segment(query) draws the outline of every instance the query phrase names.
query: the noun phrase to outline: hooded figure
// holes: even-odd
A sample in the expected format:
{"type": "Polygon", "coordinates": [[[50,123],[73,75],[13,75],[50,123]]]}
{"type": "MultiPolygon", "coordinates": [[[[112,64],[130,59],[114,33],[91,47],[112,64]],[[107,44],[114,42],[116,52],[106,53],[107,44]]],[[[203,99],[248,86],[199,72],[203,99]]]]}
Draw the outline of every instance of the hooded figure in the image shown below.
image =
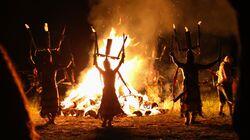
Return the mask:
{"type": "MultiPolygon", "coordinates": [[[[115,82],[116,74],[118,71],[124,59],[124,57],[123,56],[118,65],[114,70],[112,69],[111,68],[109,60],[106,58],[104,62],[103,61],[104,66],[104,70],[102,70],[95,61],[95,65],[101,74],[103,78],[104,82],[103,94],[102,96],[101,103],[100,107],[98,111],[98,114],[102,119],[103,120],[102,127],[106,127],[107,120],[108,122],[108,126],[111,127],[112,127],[112,121],[114,116],[124,113],[123,110],[122,110],[115,91],[115,82]]],[[[96,62],[96,59],[95,60],[96,62]]]]}
{"type": "Polygon", "coordinates": [[[35,59],[35,64],[36,68],[38,71],[38,77],[41,83],[42,88],[41,97],[41,109],[40,113],[41,117],[50,119],[49,120],[48,123],[49,123],[53,124],[56,116],[59,112],[59,95],[57,86],[56,82],[56,78],[57,70],[59,67],[55,62],[52,57],[51,52],[48,50],[44,51],[37,52],[35,59]]]}
{"type": "Polygon", "coordinates": [[[188,125],[191,123],[195,123],[195,120],[198,113],[200,116],[204,116],[202,114],[202,105],[200,92],[199,85],[198,75],[198,71],[202,69],[207,69],[211,67],[217,63],[220,59],[219,57],[216,61],[206,65],[198,64],[194,62],[194,55],[191,49],[187,49],[189,50],[186,53],[186,63],[182,63],[177,60],[174,55],[172,51],[170,54],[170,57],[171,55],[173,61],[178,67],[182,69],[183,73],[184,80],[183,85],[184,83],[183,93],[181,97],[181,102],[182,100],[181,107],[181,113],[182,111],[185,117],[185,124],[188,125]]]}

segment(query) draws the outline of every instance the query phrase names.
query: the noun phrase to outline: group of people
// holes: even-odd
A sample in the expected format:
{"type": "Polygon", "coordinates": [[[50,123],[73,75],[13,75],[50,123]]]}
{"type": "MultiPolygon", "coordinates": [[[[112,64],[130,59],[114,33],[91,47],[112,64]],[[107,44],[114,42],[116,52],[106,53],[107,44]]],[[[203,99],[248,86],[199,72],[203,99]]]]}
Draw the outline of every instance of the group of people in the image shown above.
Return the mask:
{"type": "MultiPolygon", "coordinates": [[[[194,60],[194,54],[190,48],[186,53],[186,63],[182,63],[177,60],[172,51],[170,55],[173,61],[177,66],[178,67],[182,69],[184,80],[183,85],[184,87],[180,97],[181,109],[181,114],[183,114],[185,118],[185,125],[188,125],[192,124],[197,123],[196,119],[197,115],[199,115],[203,117],[202,108],[202,104],[200,91],[198,75],[198,71],[204,69],[208,69],[213,66],[218,62],[221,60],[221,55],[213,62],[209,64],[204,65],[195,63],[194,60]]],[[[232,57],[228,56],[226,56],[220,64],[219,69],[216,73],[217,77],[218,75],[217,90],[220,102],[219,113],[219,115],[223,116],[226,114],[222,111],[226,103],[228,103],[229,107],[230,114],[232,117],[233,111],[233,97],[232,86],[233,82],[232,67],[232,57]]]]}
{"type": "MultiPolygon", "coordinates": [[[[51,49],[50,47],[46,47],[46,49],[36,50],[31,53],[30,58],[35,70],[37,78],[40,82],[42,88],[41,97],[41,109],[40,116],[47,119],[47,124],[55,124],[55,117],[60,113],[59,96],[57,80],[57,70],[68,68],[72,63],[72,61],[64,65],[57,60],[60,54],[60,49],[51,49]]],[[[172,51],[170,54],[174,63],[180,68],[182,69],[184,78],[183,87],[184,87],[183,92],[181,96],[181,111],[185,117],[185,124],[188,125],[196,122],[197,115],[203,116],[202,111],[202,104],[199,86],[198,70],[207,69],[213,66],[222,59],[220,55],[217,60],[211,63],[206,65],[198,64],[194,62],[194,54],[192,49],[188,49],[186,53],[186,63],[182,63],[178,61],[172,51]]],[[[106,127],[108,123],[108,127],[112,127],[112,123],[113,117],[119,114],[124,113],[119,102],[115,92],[115,82],[116,74],[119,73],[119,69],[124,61],[125,57],[125,53],[123,49],[121,58],[117,57],[121,60],[118,65],[115,69],[112,69],[109,59],[112,59],[107,54],[100,57],[106,57],[105,61],[103,62],[104,68],[103,70],[97,63],[97,56],[99,55],[94,54],[94,64],[101,74],[103,78],[104,85],[101,103],[98,114],[103,121],[102,126],[106,127]]],[[[220,115],[224,115],[223,110],[225,104],[228,103],[230,109],[230,113],[232,116],[232,105],[233,101],[232,92],[232,80],[230,68],[231,68],[231,59],[227,56],[221,64],[218,73],[217,71],[218,79],[218,84],[217,86],[221,104],[220,107],[220,115]]],[[[107,43],[107,50],[110,50],[111,43],[107,43]]]]}
{"type": "MultiPolygon", "coordinates": [[[[60,66],[56,60],[56,56],[57,52],[53,52],[49,49],[45,50],[36,52],[36,55],[33,60],[35,68],[36,68],[39,74],[40,79],[42,88],[41,99],[41,111],[40,113],[42,117],[48,118],[48,123],[53,125],[56,115],[60,112],[59,101],[59,95],[57,86],[56,79],[57,70],[64,67],[68,67],[70,63],[66,66],[60,66]]],[[[183,70],[184,81],[183,84],[184,89],[181,98],[181,111],[184,115],[185,119],[185,124],[188,125],[192,123],[196,123],[196,119],[197,115],[203,116],[202,111],[202,104],[200,91],[199,86],[198,71],[203,69],[207,69],[213,66],[222,59],[221,58],[220,55],[217,60],[211,63],[206,65],[198,64],[194,62],[194,54],[190,48],[186,53],[186,63],[182,63],[177,60],[173,53],[169,53],[173,61],[177,66],[183,70]]],[[[112,123],[113,117],[121,113],[124,113],[119,102],[115,92],[115,76],[118,71],[124,60],[125,55],[122,55],[120,62],[116,68],[112,70],[108,56],[103,63],[104,67],[104,71],[97,63],[97,58],[94,59],[94,64],[101,74],[104,80],[104,86],[101,104],[99,109],[98,114],[103,120],[102,126],[106,128],[107,122],[109,127],[112,127],[112,123]]],[[[232,92],[232,78],[230,69],[231,67],[231,59],[228,55],[221,64],[219,69],[217,73],[218,77],[218,82],[217,86],[221,105],[220,106],[220,115],[224,115],[223,110],[225,104],[228,103],[230,109],[230,113],[232,116],[232,105],[233,101],[232,92]]]]}

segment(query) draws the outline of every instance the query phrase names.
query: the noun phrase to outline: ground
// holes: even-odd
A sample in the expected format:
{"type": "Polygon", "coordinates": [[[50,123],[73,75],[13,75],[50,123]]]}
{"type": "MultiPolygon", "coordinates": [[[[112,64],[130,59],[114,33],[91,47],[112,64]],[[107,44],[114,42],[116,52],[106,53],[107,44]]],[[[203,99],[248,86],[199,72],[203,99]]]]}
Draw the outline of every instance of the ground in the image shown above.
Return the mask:
{"type": "Polygon", "coordinates": [[[177,112],[167,112],[169,113],[158,115],[153,116],[133,117],[123,117],[115,118],[113,125],[113,128],[102,128],[100,120],[89,117],[81,117],[59,116],[56,120],[56,125],[42,126],[45,122],[39,117],[34,120],[35,124],[37,125],[36,130],[40,134],[41,138],[45,140],[64,139],[68,140],[85,139],[219,139],[217,140],[226,139],[239,139],[236,134],[233,130],[231,124],[231,120],[230,116],[220,117],[218,115],[212,116],[207,116],[204,118],[199,117],[197,120],[201,123],[189,126],[185,126],[183,122],[184,120],[179,116],[177,112]]]}
{"type": "Polygon", "coordinates": [[[81,117],[59,117],[56,122],[58,124],[45,127],[37,126],[37,132],[41,135],[42,139],[66,139],[70,140],[83,139],[219,139],[217,140],[226,139],[238,139],[236,134],[233,131],[231,127],[231,122],[229,117],[219,118],[221,117],[212,117],[199,119],[201,124],[192,125],[187,127],[188,126],[183,125],[183,119],[179,118],[179,116],[167,114],[162,115],[142,117],[127,117],[119,118],[115,119],[113,128],[104,128],[100,127],[101,123],[99,120],[91,118],[81,117]]]}
{"type": "Polygon", "coordinates": [[[226,116],[222,117],[218,116],[219,99],[218,99],[216,91],[211,91],[208,87],[207,90],[202,90],[202,100],[203,106],[204,118],[198,117],[197,120],[201,123],[188,126],[188,127],[184,125],[184,119],[180,117],[179,112],[179,102],[176,102],[173,110],[170,110],[164,114],[154,115],[156,116],[128,117],[119,117],[115,118],[113,123],[114,127],[112,128],[101,128],[101,120],[90,117],[85,117],[59,116],[56,120],[56,125],[42,126],[46,122],[39,116],[37,103],[30,108],[31,115],[33,120],[36,125],[36,130],[40,135],[43,140],[53,140],[58,139],[69,140],[102,139],[186,139],[197,139],[230,140],[239,139],[236,133],[233,131],[231,118],[229,115],[229,111],[227,106],[225,106],[225,112],[226,116]]]}

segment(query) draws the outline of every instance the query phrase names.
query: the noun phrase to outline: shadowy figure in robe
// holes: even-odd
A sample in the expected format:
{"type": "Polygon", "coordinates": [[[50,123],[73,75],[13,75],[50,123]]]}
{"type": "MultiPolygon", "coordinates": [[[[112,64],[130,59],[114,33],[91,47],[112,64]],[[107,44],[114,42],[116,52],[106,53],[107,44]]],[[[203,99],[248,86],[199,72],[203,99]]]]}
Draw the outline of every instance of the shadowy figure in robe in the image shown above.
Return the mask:
{"type": "Polygon", "coordinates": [[[113,70],[111,68],[109,60],[106,58],[103,64],[104,64],[104,69],[106,70],[103,70],[98,66],[96,58],[95,61],[95,65],[101,74],[104,80],[104,85],[102,98],[100,107],[98,111],[98,114],[102,119],[103,120],[102,127],[106,127],[107,120],[108,122],[108,126],[111,127],[112,127],[112,121],[114,116],[124,113],[118,100],[118,98],[115,91],[115,80],[116,74],[124,60],[124,55],[122,55],[122,57],[117,67],[113,70]]]}
{"type": "Polygon", "coordinates": [[[189,48],[186,54],[186,58],[187,62],[186,63],[182,63],[177,60],[174,55],[172,51],[170,54],[170,57],[171,55],[173,61],[178,67],[182,68],[184,76],[184,83],[183,81],[184,87],[183,92],[181,98],[182,102],[181,107],[181,112],[183,112],[185,117],[185,124],[188,125],[191,123],[196,123],[195,118],[196,120],[197,115],[203,116],[202,113],[202,105],[200,92],[199,85],[198,75],[198,71],[202,69],[207,69],[215,65],[220,59],[220,57],[215,61],[211,63],[206,65],[198,64],[194,62],[194,55],[192,51],[189,48]]]}
{"type": "MultiPolygon", "coordinates": [[[[59,101],[59,96],[58,87],[56,83],[57,70],[61,68],[63,68],[63,66],[59,64],[56,60],[55,55],[56,57],[56,52],[51,52],[50,49],[46,49],[48,50],[39,51],[37,52],[35,57],[33,59],[34,65],[38,72],[38,77],[41,83],[42,88],[41,97],[41,109],[40,113],[41,117],[45,118],[49,118],[47,124],[55,124],[55,118],[58,114],[60,112],[59,101]],[[52,57],[52,53],[55,53],[53,56],[55,57],[52,57]]],[[[69,67],[71,63],[72,62],[70,62],[67,67],[69,67]]]]}

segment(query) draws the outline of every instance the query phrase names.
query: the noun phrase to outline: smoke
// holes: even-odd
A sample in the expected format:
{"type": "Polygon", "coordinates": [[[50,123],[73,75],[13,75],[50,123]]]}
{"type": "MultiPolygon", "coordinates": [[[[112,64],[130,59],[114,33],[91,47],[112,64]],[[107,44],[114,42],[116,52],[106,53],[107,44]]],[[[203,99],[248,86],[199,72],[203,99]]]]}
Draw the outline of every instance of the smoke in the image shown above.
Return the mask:
{"type": "MultiPolygon", "coordinates": [[[[138,81],[146,81],[145,77],[150,74],[153,67],[152,64],[155,55],[155,48],[157,41],[158,36],[162,33],[172,28],[173,19],[172,14],[174,10],[173,5],[170,1],[166,0],[159,0],[155,1],[149,0],[102,0],[97,4],[92,7],[89,18],[89,22],[95,27],[99,35],[99,38],[101,38],[110,32],[111,27],[114,27],[120,34],[124,33],[128,35],[132,38],[133,44],[138,44],[135,46],[127,47],[126,51],[128,55],[128,59],[135,56],[142,57],[145,59],[141,63],[141,69],[137,69],[137,71],[134,71],[138,81]]],[[[144,83],[132,83],[137,89],[144,86],[144,83]]]]}
{"type": "Polygon", "coordinates": [[[166,32],[170,32],[172,28],[172,24],[175,23],[180,30],[184,32],[184,26],[188,26],[191,30],[195,31],[198,20],[202,20],[202,26],[203,32],[222,35],[233,34],[237,33],[237,22],[234,11],[226,0],[158,0],[99,0],[97,4],[93,5],[90,13],[89,20],[100,32],[104,32],[111,27],[118,27],[122,31],[134,36],[139,40],[143,42],[154,42],[154,41],[159,33],[166,32]]]}
{"type": "Polygon", "coordinates": [[[173,4],[168,0],[155,0],[157,1],[147,0],[102,0],[98,4],[93,6],[90,14],[89,21],[96,27],[98,31],[103,32],[107,30],[111,27],[114,27],[120,29],[120,31],[124,32],[134,37],[138,40],[143,43],[149,43],[154,42],[157,36],[161,32],[167,29],[170,29],[173,22],[173,17],[172,13],[176,13],[174,11],[173,4]]]}
{"type": "Polygon", "coordinates": [[[225,36],[233,34],[237,34],[237,25],[235,13],[226,0],[177,0],[106,0],[97,0],[96,3],[92,4],[89,17],[89,21],[96,29],[100,38],[106,35],[110,32],[111,27],[113,27],[120,33],[124,33],[130,35],[133,39],[134,43],[139,42],[139,45],[135,47],[130,47],[127,51],[136,55],[139,55],[149,59],[145,63],[141,73],[138,73],[140,78],[145,76],[145,74],[150,75],[152,68],[152,61],[155,55],[157,39],[163,33],[172,33],[172,24],[175,24],[179,33],[184,33],[184,26],[188,26],[192,33],[197,31],[197,23],[200,19],[202,23],[201,29],[203,33],[213,34],[221,36],[225,36]]]}
{"type": "Polygon", "coordinates": [[[190,31],[194,31],[197,26],[197,21],[201,20],[202,22],[202,32],[208,33],[221,36],[227,36],[233,34],[237,35],[238,34],[237,29],[237,21],[235,13],[231,6],[227,0],[174,0],[175,5],[178,10],[176,10],[175,17],[175,22],[179,23],[179,26],[188,26],[193,29],[190,31]]]}

